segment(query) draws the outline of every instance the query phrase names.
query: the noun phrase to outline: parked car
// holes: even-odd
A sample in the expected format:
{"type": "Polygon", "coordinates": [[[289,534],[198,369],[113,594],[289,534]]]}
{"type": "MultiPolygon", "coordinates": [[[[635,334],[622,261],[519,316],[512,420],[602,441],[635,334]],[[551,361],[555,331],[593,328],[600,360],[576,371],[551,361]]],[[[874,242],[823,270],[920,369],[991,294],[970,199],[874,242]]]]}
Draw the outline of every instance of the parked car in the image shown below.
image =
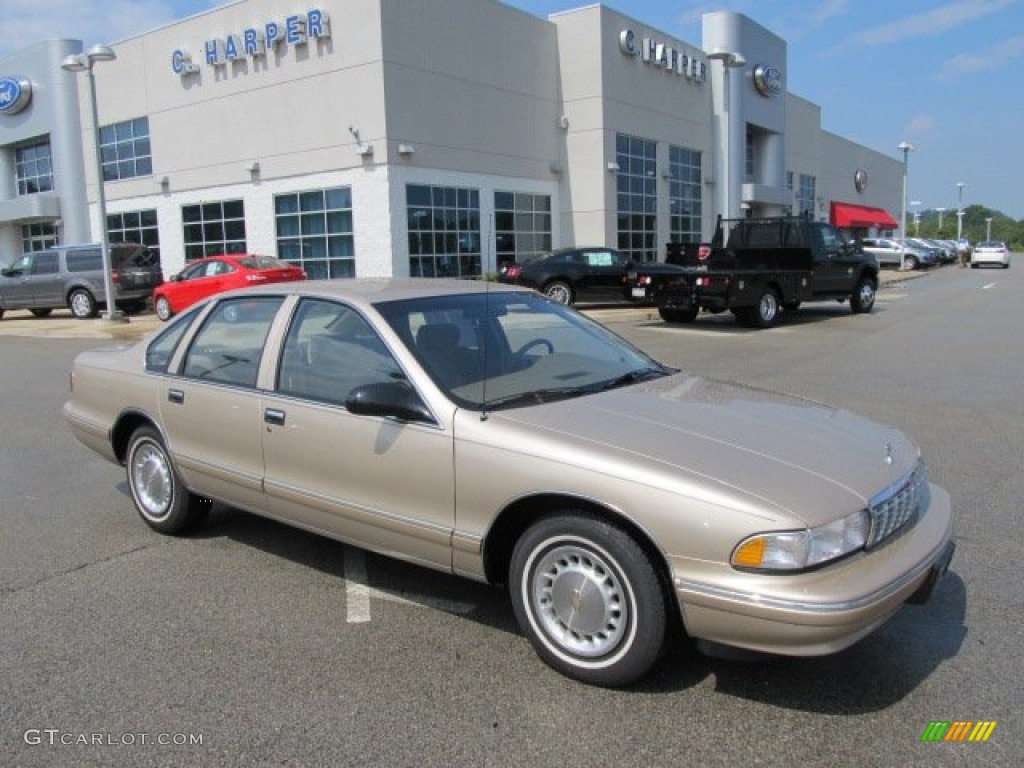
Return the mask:
{"type": "MultiPolygon", "coordinates": [[[[95,317],[100,307],[106,305],[106,297],[101,245],[97,244],[56,246],[24,255],[0,271],[0,319],[8,309],[28,309],[38,317],[48,316],[54,309],[67,307],[79,319],[95,317]]],[[[145,246],[133,243],[110,244],[109,252],[115,305],[127,312],[136,312],[144,308],[152,290],[163,282],[160,260],[156,253],[145,246]]]]}
{"type": "Polygon", "coordinates": [[[498,280],[503,283],[521,285],[536,289],[555,301],[564,304],[584,302],[622,301],[624,297],[624,276],[632,262],[626,255],[614,249],[603,247],[576,247],[559,249],[522,264],[507,265],[499,273],[498,280]]]}
{"type": "Polygon", "coordinates": [[[127,486],[142,520],[159,533],[182,534],[198,525],[214,500],[413,563],[508,587],[518,623],[544,662],[567,675],[596,685],[626,685],[649,671],[674,630],[714,642],[796,656],[836,652],[869,634],[907,602],[926,601],[953,554],[950,495],[930,483],[917,446],[898,431],[823,405],[689,375],[666,367],[588,318],[523,288],[469,281],[422,280],[316,281],[229,291],[185,312],[152,337],[131,347],[94,349],[76,357],[64,414],[77,440],[126,470],[127,486]]]}
{"type": "Polygon", "coordinates": [[[305,280],[306,273],[299,267],[272,257],[253,254],[225,254],[196,260],[153,292],[154,309],[159,318],[164,321],[202,299],[224,291],[254,285],[305,280]]]}
{"type": "Polygon", "coordinates": [[[902,266],[906,250],[904,246],[892,239],[886,238],[865,238],[861,240],[862,250],[873,255],[880,266],[902,266]]]}
{"type": "Polygon", "coordinates": [[[994,264],[1002,266],[1005,269],[1010,267],[1010,258],[1008,249],[1005,243],[1001,241],[984,241],[978,243],[971,254],[971,267],[976,268],[981,265],[988,264],[994,264]]]}
{"type": "Polygon", "coordinates": [[[904,268],[909,269],[929,268],[941,264],[941,253],[938,249],[916,242],[912,239],[896,239],[895,241],[904,247],[904,268]]]}

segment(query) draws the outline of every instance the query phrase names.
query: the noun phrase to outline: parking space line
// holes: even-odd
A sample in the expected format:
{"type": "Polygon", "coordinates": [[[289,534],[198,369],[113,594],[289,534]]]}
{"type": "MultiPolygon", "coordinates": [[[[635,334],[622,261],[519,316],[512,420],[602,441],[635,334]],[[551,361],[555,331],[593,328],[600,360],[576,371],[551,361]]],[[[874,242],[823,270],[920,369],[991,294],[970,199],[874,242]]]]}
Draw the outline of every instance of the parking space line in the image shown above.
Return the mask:
{"type": "Polygon", "coordinates": [[[370,609],[370,592],[367,582],[367,573],[364,552],[359,549],[346,546],[344,556],[344,570],[346,585],[347,623],[362,623],[369,622],[371,618],[370,609]]]}

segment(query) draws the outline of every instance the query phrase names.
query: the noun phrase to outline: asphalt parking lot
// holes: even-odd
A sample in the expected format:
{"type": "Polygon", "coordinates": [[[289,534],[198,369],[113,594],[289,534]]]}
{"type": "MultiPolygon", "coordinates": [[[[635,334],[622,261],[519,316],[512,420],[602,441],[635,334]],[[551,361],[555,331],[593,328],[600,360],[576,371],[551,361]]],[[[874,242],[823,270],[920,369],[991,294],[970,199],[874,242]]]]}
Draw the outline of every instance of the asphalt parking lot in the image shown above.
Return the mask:
{"type": "MultiPolygon", "coordinates": [[[[6,311],[0,323],[0,336],[8,335],[34,337],[98,339],[131,340],[139,339],[161,326],[159,319],[151,312],[124,317],[123,321],[111,322],[100,317],[86,320],[78,320],[72,317],[68,310],[56,310],[47,318],[37,318],[25,310],[6,311]]],[[[624,305],[581,306],[582,310],[599,321],[627,322],[659,319],[657,313],[652,307],[624,305]]],[[[899,283],[921,277],[929,273],[922,271],[913,272],[892,270],[882,270],[880,290],[899,283]]]]}

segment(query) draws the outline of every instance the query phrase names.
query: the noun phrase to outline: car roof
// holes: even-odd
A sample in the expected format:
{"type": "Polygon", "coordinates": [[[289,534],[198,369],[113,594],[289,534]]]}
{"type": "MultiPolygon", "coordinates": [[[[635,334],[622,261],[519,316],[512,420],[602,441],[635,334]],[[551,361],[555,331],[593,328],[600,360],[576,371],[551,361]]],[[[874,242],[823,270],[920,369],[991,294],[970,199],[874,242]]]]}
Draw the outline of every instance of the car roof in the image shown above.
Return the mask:
{"type": "Polygon", "coordinates": [[[439,278],[355,278],[342,279],[310,280],[244,288],[219,294],[217,298],[250,294],[312,297],[345,300],[358,305],[371,305],[389,301],[432,298],[441,296],[480,295],[490,293],[534,293],[530,288],[481,281],[439,278]]]}

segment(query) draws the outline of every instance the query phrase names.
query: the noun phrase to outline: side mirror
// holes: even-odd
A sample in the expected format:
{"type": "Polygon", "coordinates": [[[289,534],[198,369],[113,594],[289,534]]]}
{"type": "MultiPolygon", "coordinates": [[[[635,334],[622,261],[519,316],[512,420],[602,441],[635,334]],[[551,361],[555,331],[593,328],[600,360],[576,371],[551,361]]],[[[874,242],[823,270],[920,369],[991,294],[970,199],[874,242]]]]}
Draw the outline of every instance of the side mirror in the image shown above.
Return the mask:
{"type": "Polygon", "coordinates": [[[433,422],[433,417],[415,391],[405,383],[393,382],[378,382],[355,387],[347,396],[345,406],[349,412],[359,415],[386,417],[409,422],[433,422]]]}

